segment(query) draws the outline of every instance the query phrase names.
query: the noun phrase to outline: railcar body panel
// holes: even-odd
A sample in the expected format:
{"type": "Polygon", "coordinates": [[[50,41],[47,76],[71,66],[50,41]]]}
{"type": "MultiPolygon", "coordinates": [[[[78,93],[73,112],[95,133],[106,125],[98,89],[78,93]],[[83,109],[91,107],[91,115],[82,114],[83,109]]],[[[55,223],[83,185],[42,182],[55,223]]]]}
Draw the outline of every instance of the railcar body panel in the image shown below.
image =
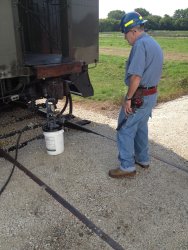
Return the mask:
{"type": "Polygon", "coordinates": [[[15,5],[13,5],[12,1],[8,0],[1,0],[0,3],[0,79],[13,77],[22,75],[23,65],[23,55],[22,55],[20,39],[19,32],[19,27],[18,20],[16,15],[17,13],[17,9],[15,5]]]}
{"type": "MultiPolygon", "coordinates": [[[[56,55],[60,53],[62,61],[66,58],[82,61],[87,64],[98,61],[98,17],[98,0],[55,0],[51,1],[37,0],[28,1],[26,0],[21,0],[19,7],[19,15],[23,29],[22,36],[22,40],[25,50],[25,54],[52,54],[56,55]]],[[[51,63],[55,63],[57,59],[53,57],[51,63]]]]}
{"type": "Polygon", "coordinates": [[[69,41],[70,45],[70,53],[71,57],[76,59],[77,60],[81,60],[87,63],[92,63],[96,61],[98,61],[98,27],[99,25],[97,21],[96,23],[96,18],[98,11],[98,1],[88,0],[90,1],[82,0],[71,0],[72,4],[71,3],[70,14],[69,14],[72,21],[70,31],[70,36],[69,41]]]}

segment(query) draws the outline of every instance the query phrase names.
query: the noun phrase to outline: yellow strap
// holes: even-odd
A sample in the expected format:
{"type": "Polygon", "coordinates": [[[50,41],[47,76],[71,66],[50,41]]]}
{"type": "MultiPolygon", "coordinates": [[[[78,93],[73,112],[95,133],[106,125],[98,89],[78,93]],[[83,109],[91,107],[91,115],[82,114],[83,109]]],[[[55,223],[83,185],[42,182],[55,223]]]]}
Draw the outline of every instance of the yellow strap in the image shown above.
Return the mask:
{"type": "Polygon", "coordinates": [[[123,25],[126,27],[130,25],[135,21],[133,20],[131,20],[123,25]]]}
{"type": "MultiPolygon", "coordinates": [[[[131,20],[123,25],[126,27],[134,23],[134,20],[131,20]]],[[[142,16],[139,16],[139,19],[142,20],[143,19],[142,16]]]]}

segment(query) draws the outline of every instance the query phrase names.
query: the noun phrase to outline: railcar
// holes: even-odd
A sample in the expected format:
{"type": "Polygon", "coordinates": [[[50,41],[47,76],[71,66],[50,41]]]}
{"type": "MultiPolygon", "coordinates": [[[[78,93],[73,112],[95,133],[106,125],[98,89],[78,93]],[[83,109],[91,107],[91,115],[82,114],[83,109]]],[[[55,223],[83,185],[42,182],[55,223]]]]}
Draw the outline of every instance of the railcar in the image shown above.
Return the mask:
{"type": "Polygon", "coordinates": [[[5,104],[16,101],[22,101],[26,103],[35,104],[36,100],[43,98],[52,98],[57,103],[59,99],[66,98],[66,103],[71,102],[71,95],[74,94],[84,97],[92,96],[94,93],[88,72],[89,65],[96,64],[98,60],[98,16],[99,4],[98,0],[1,0],[0,3],[0,103],[5,104]]]}

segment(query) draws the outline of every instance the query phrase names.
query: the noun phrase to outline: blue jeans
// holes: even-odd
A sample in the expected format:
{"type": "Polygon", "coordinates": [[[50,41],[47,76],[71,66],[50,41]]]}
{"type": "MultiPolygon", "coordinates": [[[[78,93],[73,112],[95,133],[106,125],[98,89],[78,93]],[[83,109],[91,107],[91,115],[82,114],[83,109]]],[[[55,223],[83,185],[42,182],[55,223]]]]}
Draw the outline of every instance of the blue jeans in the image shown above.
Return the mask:
{"type": "Polygon", "coordinates": [[[126,120],[126,115],[122,107],[119,114],[118,122],[118,126],[124,118],[126,121],[117,132],[117,144],[119,152],[118,158],[120,162],[120,169],[126,171],[130,171],[130,172],[135,170],[135,161],[145,165],[149,164],[148,130],[148,120],[152,113],[152,109],[156,104],[157,94],[152,94],[154,95],[145,96],[143,105],[132,114],[128,115],[126,120]]]}

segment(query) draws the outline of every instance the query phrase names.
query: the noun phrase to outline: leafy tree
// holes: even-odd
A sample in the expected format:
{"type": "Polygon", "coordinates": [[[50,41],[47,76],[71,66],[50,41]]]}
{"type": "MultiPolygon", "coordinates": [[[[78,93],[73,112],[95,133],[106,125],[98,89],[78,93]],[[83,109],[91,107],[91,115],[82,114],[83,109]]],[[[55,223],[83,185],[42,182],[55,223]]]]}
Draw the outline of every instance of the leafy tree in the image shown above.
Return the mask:
{"type": "Polygon", "coordinates": [[[142,8],[136,8],[135,11],[139,13],[142,17],[150,16],[151,15],[146,9],[142,8]]]}
{"type": "Polygon", "coordinates": [[[175,19],[175,26],[176,30],[188,30],[188,18],[178,18],[180,19],[175,19]]]}
{"type": "Polygon", "coordinates": [[[108,19],[100,19],[99,22],[99,32],[106,32],[119,31],[119,20],[110,19],[106,18],[108,19]]]}
{"type": "Polygon", "coordinates": [[[188,18],[188,8],[186,9],[180,9],[176,10],[173,16],[173,18],[179,19],[180,18],[188,18]]]}
{"type": "Polygon", "coordinates": [[[160,21],[160,29],[165,30],[174,30],[174,24],[173,26],[174,19],[168,15],[165,15],[164,18],[163,17],[160,21]]]}
{"type": "Polygon", "coordinates": [[[112,19],[119,20],[123,17],[124,14],[125,16],[125,11],[117,10],[113,10],[115,11],[110,11],[108,14],[108,19],[112,19]]]}
{"type": "MultiPolygon", "coordinates": [[[[155,15],[150,14],[148,11],[142,8],[138,8],[134,10],[138,12],[148,21],[146,24],[146,29],[151,30],[188,30],[188,8],[186,9],[179,9],[175,11],[173,16],[166,15],[162,17],[155,15]]],[[[119,31],[119,21],[125,13],[125,11],[117,10],[109,12],[108,17],[107,19],[100,19],[99,22],[99,28],[100,32],[104,32],[119,31]]]]}
{"type": "Polygon", "coordinates": [[[145,24],[145,26],[146,28],[152,30],[150,29],[155,30],[159,30],[160,28],[160,21],[162,18],[162,17],[155,15],[148,15],[150,16],[146,16],[145,19],[149,21],[145,24]]]}

